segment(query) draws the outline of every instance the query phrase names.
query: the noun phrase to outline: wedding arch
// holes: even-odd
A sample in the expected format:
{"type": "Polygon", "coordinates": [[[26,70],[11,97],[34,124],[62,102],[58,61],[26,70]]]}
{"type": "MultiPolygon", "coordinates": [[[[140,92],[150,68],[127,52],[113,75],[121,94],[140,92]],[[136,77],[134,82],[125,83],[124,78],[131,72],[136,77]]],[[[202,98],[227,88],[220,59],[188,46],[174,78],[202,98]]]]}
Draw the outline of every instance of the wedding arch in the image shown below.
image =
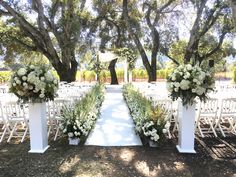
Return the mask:
{"type": "Polygon", "coordinates": [[[134,67],[134,62],[136,57],[131,49],[127,48],[120,48],[113,52],[114,51],[106,51],[103,53],[99,51],[97,54],[97,58],[99,61],[100,62],[109,62],[115,59],[119,59],[119,61],[123,63],[124,71],[124,81],[125,83],[130,82],[132,82],[132,70],[134,67]]]}

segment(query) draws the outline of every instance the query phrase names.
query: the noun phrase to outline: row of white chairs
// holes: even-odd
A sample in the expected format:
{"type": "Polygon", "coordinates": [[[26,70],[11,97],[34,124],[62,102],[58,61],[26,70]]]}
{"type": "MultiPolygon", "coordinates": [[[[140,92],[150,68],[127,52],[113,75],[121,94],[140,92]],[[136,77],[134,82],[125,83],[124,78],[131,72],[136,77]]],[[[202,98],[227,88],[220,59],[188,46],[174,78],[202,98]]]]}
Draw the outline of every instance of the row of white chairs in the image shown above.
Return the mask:
{"type": "MultiPolygon", "coordinates": [[[[230,98],[220,99],[210,98],[212,99],[208,99],[205,103],[199,101],[196,107],[196,119],[195,121],[196,133],[203,137],[207,134],[214,133],[212,134],[216,137],[218,136],[218,132],[224,137],[228,134],[232,134],[236,135],[236,98],[230,98]]],[[[171,138],[171,131],[175,132],[174,131],[178,130],[178,104],[182,104],[179,102],[173,102],[172,100],[168,99],[156,99],[152,101],[154,101],[154,105],[157,105],[165,109],[167,113],[169,121],[173,123],[174,125],[172,129],[173,130],[169,130],[168,135],[169,133],[169,138],[171,138]]]]}
{"type": "MultiPolygon", "coordinates": [[[[29,132],[28,104],[19,104],[16,98],[11,95],[11,97],[8,93],[4,93],[1,98],[10,98],[0,102],[0,144],[4,139],[7,135],[7,142],[10,142],[13,137],[21,138],[20,142],[23,142],[26,136],[29,132]]],[[[68,106],[73,106],[75,102],[79,101],[85,93],[89,91],[91,87],[88,85],[81,87],[71,85],[67,87],[65,83],[64,86],[60,86],[58,93],[59,97],[52,101],[46,102],[47,114],[48,132],[48,136],[52,135],[54,140],[56,140],[60,133],[60,126],[62,122],[61,115],[63,107],[68,106]]]]}
{"type": "MultiPolygon", "coordinates": [[[[21,138],[21,142],[23,142],[26,136],[29,132],[29,128],[28,105],[26,104],[18,104],[20,103],[13,101],[15,102],[5,102],[4,104],[0,104],[0,123],[1,127],[0,136],[0,143],[3,141],[4,137],[8,135],[7,142],[10,142],[13,137],[21,138]]],[[[61,99],[57,99],[53,101],[51,101],[46,103],[47,107],[47,115],[48,131],[48,135],[49,137],[52,133],[54,137],[53,139],[56,140],[58,136],[60,128],[61,120],[62,122],[61,116],[62,110],[64,106],[71,106],[72,103],[73,105],[73,101],[68,99],[69,100],[61,99]]]]}

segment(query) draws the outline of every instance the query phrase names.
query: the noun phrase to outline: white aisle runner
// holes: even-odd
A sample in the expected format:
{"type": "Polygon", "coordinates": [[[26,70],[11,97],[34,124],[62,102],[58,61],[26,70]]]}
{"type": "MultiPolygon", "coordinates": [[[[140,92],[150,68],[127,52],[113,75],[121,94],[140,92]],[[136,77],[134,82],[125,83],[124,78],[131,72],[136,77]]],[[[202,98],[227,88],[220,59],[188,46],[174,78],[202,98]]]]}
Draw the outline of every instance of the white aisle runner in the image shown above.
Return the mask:
{"type": "Polygon", "coordinates": [[[141,141],[139,137],[135,132],[134,128],[134,124],[129,114],[129,111],[125,102],[124,102],[122,93],[121,86],[106,86],[106,90],[105,99],[102,105],[101,111],[101,115],[96,122],[94,130],[91,132],[85,144],[86,145],[109,146],[137,146],[142,145],[141,141]]]}

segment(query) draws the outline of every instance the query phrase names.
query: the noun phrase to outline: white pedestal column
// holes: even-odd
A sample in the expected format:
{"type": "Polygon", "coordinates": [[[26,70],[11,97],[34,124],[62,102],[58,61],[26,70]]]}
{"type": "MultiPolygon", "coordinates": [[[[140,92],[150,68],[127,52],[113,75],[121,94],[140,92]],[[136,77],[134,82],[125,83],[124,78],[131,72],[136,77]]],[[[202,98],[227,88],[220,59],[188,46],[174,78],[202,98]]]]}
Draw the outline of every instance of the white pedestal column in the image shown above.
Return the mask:
{"type": "Polygon", "coordinates": [[[48,144],[47,129],[46,110],[46,103],[44,102],[42,103],[30,103],[29,106],[29,120],[30,138],[30,149],[29,153],[43,153],[49,148],[48,144]]]}
{"type": "Polygon", "coordinates": [[[129,71],[129,83],[132,83],[132,71],[129,71]]]}
{"type": "Polygon", "coordinates": [[[177,148],[180,153],[196,153],[195,149],[194,151],[195,128],[194,123],[195,125],[195,102],[193,105],[183,106],[182,103],[179,102],[179,110],[178,116],[179,124],[178,139],[178,143],[177,148]]]}
{"type": "Polygon", "coordinates": [[[127,83],[128,81],[128,67],[127,60],[125,60],[124,63],[124,82],[127,83]]]}

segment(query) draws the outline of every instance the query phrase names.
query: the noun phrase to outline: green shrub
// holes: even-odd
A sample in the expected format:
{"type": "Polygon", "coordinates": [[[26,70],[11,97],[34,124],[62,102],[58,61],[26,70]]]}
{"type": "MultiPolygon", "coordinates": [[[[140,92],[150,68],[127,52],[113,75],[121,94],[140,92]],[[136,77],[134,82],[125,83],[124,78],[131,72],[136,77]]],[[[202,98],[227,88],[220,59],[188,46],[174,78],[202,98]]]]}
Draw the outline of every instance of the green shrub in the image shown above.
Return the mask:
{"type": "Polygon", "coordinates": [[[123,94],[130,111],[130,113],[134,121],[136,130],[142,138],[151,140],[157,142],[159,145],[164,141],[165,137],[165,133],[167,133],[169,128],[170,124],[166,119],[167,119],[166,111],[163,109],[157,106],[153,106],[154,104],[150,100],[145,97],[136,89],[134,87],[132,84],[125,84],[123,88],[123,94]]]}
{"type": "Polygon", "coordinates": [[[86,71],[85,70],[84,75],[85,80],[90,82],[95,80],[96,74],[94,71],[86,71]]]}
{"type": "Polygon", "coordinates": [[[233,80],[235,84],[236,82],[236,68],[235,66],[233,73],[233,80]]]}
{"type": "Polygon", "coordinates": [[[62,116],[61,116],[63,121],[62,126],[63,133],[67,135],[71,138],[76,138],[74,137],[80,138],[84,142],[89,133],[93,128],[95,124],[96,120],[99,116],[100,114],[100,110],[102,103],[104,99],[104,86],[100,84],[96,84],[82,99],[76,102],[74,106],[66,107],[63,108],[62,112],[62,116]]]}

